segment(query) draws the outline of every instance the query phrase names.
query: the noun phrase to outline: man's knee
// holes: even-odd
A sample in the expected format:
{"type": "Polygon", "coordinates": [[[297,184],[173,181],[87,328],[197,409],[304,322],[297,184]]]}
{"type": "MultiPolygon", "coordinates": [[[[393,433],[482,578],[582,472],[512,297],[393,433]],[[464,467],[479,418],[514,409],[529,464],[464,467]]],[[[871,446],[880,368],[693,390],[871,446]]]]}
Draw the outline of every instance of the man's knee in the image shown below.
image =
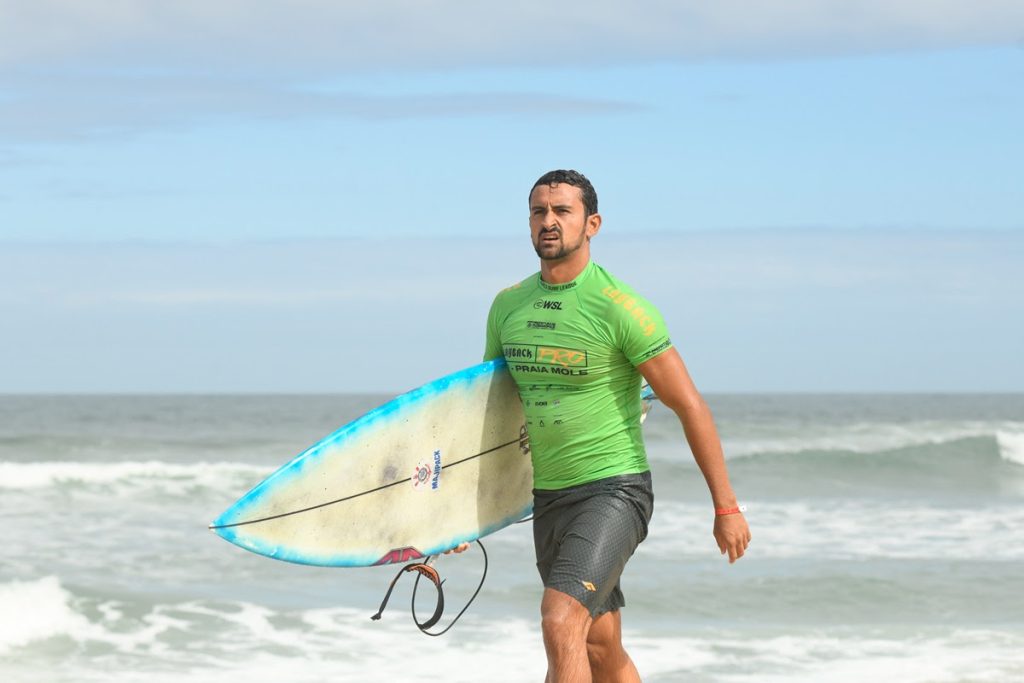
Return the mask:
{"type": "Polygon", "coordinates": [[[626,655],[621,642],[621,632],[620,617],[618,611],[601,614],[592,624],[587,636],[587,655],[592,669],[597,670],[618,667],[624,660],[626,655]]]}
{"type": "Polygon", "coordinates": [[[574,614],[567,611],[560,610],[542,614],[541,623],[542,629],[545,639],[559,639],[568,638],[581,640],[585,638],[588,615],[583,618],[578,614],[574,614]]]}
{"type": "Polygon", "coordinates": [[[562,593],[548,589],[545,593],[545,597],[542,603],[541,626],[545,640],[552,643],[566,640],[577,641],[582,641],[586,638],[591,619],[588,610],[580,603],[572,597],[562,593]]]}
{"type": "Polygon", "coordinates": [[[600,670],[608,668],[612,666],[620,660],[622,656],[622,647],[620,643],[602,642],[596,642],[589,640],[587,642],[587,655],[592,670],[600,670]]]}
{"type": "Polygon", "coordinates": [[[578,631],[578,623],[563,612],[558,613],[550,613],[542,615],[541,624],[543,635],[546,640],[555,640],[570,636],[574,631],[578,631]]]}

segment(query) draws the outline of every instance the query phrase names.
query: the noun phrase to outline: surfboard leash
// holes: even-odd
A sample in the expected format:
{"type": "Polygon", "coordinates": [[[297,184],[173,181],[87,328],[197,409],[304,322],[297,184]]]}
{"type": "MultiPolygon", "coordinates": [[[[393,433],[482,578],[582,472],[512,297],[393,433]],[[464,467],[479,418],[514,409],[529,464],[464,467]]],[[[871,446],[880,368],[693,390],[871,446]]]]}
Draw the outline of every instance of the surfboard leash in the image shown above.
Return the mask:
{"type": "Polygon", "coordinates": [[[434,637],[441,636],[451,629],[467,610],[479,593],[485,581],[488,567],[488,558],[486,549],[479,539],[474,542],[479,546],[483,554],[484,564],[481,579],[476,589],[465,605],[449,624],[439,632],[428,631],[441,619],[444,609],[443,582],[438,572],[431,564],[435,556],[422,563],[411,563],[401,568],[391,582],[377,613],[370,618],[375,621],[380,620],[383,612],[398,581],[405,573],[413,572],[417,574],[412,593],[410,608],[412,618],[416,626],[423,634],[434,637]],[[437,592],[437,599],[433,615],[425,621],[420,622],[417,616],[415,607],[417,591],[420,580],[424,576],[433,583],[437,592]]]}

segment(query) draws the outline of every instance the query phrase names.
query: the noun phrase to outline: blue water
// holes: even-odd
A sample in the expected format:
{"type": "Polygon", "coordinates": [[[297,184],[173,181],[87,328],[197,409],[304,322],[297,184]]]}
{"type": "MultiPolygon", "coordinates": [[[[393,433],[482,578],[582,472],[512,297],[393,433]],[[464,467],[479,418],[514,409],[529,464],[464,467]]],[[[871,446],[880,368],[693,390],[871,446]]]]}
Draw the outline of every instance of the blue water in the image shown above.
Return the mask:
{"type": "MultiPolygon", "coordinates": [[[[537,681],[543,678],[544,660],[537,620],[539,594],[528,525],[512,526],[488,538],[491,565],[484,589],[463,620],[444,638],[430,640],[415,631],[408,614],[409,584],[400,584],[382,621],[370,622],[394,568],[334,569],[285,564],[248,553],[211,534],[205,525],[267,474],[323,436],[388,398],[381,396],[277,396],[23,397],[0,397],[0,615],[0,681],[281,681],[537,681]]],[[[632,560],[623,579],[625,640],[646,681],[797,682],[1008,683],[1024,677],[1024,396],[708,396],[723,436],[734,486],[748,509],[753,538],[747,557],[731,566],[720,556],[711,536],[710,500],[674,419],[657,406],[645,427],[657,495],[650,536],[632,560]]],[[[440,559],[450,607],[458,608],[476,586],[482,562],[478,552],[440,559]]],[[[432,595],[425,591],[420,611],[430,614],[432,595]]]]}

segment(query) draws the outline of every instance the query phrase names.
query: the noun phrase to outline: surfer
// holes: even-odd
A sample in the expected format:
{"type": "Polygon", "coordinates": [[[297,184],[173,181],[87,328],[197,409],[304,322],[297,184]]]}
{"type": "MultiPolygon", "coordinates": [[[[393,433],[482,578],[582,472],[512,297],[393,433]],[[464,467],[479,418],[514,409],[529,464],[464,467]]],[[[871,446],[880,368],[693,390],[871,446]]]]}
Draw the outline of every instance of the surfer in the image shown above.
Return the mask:
{"type": "Polygon", "coordinates": [[[547,681],[640,681],[637,671],[621,643],[621,607],[626,604],[618,581],[624,566],[646,534],[654,503],[650,475],[640,429],[640,381],[646,379],[662,403],[678,415],[693,455],[706,480],[715,509],[713,536],[731,564],[744,555],[751,535],[728,478],[720,441],[709,409],[695,387],[657,309],[621,281],[590,260],[590,242],[602,226],[595,191],[588,179],[576,171],[556,170],[539,177],[529,193],[529,230],[541,271],[497,294],[488,316],[485,360],[504,356],[518,386],[527,421],[534,471],[534,537],[538,569],[545,587],[541,605],[543,638],[548,662],[547,681]]]}

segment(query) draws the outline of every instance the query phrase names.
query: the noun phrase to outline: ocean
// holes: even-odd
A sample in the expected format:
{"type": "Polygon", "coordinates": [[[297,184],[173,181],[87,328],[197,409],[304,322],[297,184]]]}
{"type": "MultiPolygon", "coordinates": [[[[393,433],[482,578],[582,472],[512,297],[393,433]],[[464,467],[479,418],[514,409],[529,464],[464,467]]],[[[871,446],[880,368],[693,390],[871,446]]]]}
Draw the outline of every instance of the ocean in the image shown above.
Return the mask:
{"type": "MultiPolygon", "coordinates": [[[[1,396],[0,407],[0,682],[169,681],[541,681],[545,667],[538,620],[540,588],[533,563],[529,524],[515,525],[485,539],[490,561],[486,584],[461,621],[445,637],[427,638],[414,628],[409,612],[412,579],[401,581],[381,621],[370,621],[396,568],[336,569],[292,565],[247,553],[208,532],[207,523],[266,475],[316,440],[389,397],[368,395],[247,396],[1,396]]],[[[711,502],[674,417],[656,405],[645,430],[657,496],[651,530],[624,573],[624,639],[645,681],[701,683],[1011,683],[1024,681],[1024,394],[1004,395],[708,395],[754,538],[745,557],[730,566],[713,543],[711,502]]],[[[446,579],[447,623],[474,590],[483,564],[476,549],[437,562],[446,579]]],[[[421,590],[419,612],[432,612],[432,590],[421,590]]]]}

